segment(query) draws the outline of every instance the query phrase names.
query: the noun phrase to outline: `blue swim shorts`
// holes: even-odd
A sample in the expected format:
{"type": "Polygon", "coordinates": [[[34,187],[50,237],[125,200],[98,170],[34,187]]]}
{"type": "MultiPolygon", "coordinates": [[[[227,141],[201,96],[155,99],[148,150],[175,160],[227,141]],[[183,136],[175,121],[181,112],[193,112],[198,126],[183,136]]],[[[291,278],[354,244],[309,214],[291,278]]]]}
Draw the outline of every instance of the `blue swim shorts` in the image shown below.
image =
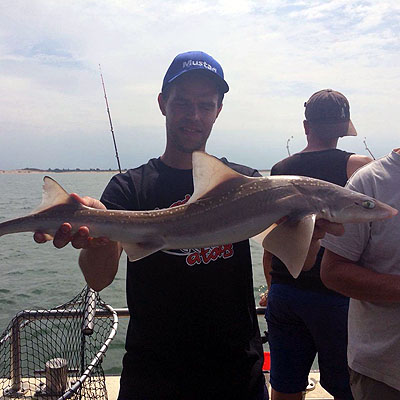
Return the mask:
{"type": "Polygon", "coordinates": [[[305,390],[308,383],[308,375],[316,355],[318,355],[321,385],[332,395],[342,399],[353,399],[349,384],[349,375],[347,363],[347,334],[348,298],[335,294],[315,292],[301,289],[285,284],[272,284],[268,296],[266,316],[271,357],[271,367],[270,382],[273,389],[283,393],[297,393],[305,390]]]}

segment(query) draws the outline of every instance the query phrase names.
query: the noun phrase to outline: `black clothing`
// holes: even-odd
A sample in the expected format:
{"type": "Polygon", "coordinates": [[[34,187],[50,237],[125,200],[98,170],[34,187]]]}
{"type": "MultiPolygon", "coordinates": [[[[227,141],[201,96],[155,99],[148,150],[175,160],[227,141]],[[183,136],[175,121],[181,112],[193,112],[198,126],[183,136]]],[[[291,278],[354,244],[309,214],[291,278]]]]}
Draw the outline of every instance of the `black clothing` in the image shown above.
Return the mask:
{"type": "Polygon", "coordinates": [[[315,178],[334,183],[341,186],[345,186],[347,179],[347,162],[352,153],[337,149],[330,149],[319,151],[297,153],[280,161],[273,166],[271,170],[271,175],[297,175],[315,178]]]}
{"type": "MultiPolygon", "coordinates": [[[[216,398],[253,399],[263,386],[262,364],[263,354],[255,308],[250,250],[248,240],[238,243],[204,249],[183,249],[158,252],[135,262],[127,262],[127,301],[131,317],[126,340],[126,354],[124,358],[120,399],[212,399],[216,398]]],[[[181,170],[168,167],[159,159],[152,159],[146,164],[113,177],[104,192],[101,200],[109,209],[148,210],[171,207],[187,202],[193,192],[192,170],[181,170]]],[[[220,160],[240,173],[251,176],[259,176],[258,171],[223,160],[220,160]]]]}
{"type": "MultiPolygon", "coordinates": [[[[271,170],[271,175],[297,175],[316,178],[343,186],[347,183],[347,164],[349,157],[355,153],[351,153],[337,149],[330,149],[321,151],[297,153],[283,160],[274,165],[271,170]]],[[[336,293],[326,288],[320,278],[320,265],[324,250],[322,247],[317,256],[316,262],[311,270],[302,272],[297,279],[292,277],[284,264],[277,257],[273,256],[271,265],[272,269],[271,273],[272,279],[272,283],[279,283],[290,284],[299,288],[332,293],[336,293]]]]}

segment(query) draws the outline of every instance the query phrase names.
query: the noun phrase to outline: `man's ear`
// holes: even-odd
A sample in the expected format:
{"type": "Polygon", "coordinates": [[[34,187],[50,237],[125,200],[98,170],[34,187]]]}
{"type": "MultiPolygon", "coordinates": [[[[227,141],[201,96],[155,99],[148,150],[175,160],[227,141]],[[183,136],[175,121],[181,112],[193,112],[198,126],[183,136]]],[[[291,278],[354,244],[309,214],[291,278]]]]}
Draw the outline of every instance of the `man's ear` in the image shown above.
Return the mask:
{"type": "Polygon", "coordinates": [[[165,101],[162,95],[162,93],[159,93],[158,98],[158,102],[160,110],[162,114],[163,115],[165,116],[166,114],[166,110],[165,112],[166,106],[165,101]]]}
{"type": "Polygon", "coordinates": [[[308,135],[310,132],[310,126],[308,121],[307,120],[303,120],[303,124],[305,132],[305,135],[308,135]]]}
{"type": "Polygon", "coordinates": [[[219,114],[221,111],[223,107],[223,106],[222,102],[217,112],[216,118],[218,118],[219,114]]]}

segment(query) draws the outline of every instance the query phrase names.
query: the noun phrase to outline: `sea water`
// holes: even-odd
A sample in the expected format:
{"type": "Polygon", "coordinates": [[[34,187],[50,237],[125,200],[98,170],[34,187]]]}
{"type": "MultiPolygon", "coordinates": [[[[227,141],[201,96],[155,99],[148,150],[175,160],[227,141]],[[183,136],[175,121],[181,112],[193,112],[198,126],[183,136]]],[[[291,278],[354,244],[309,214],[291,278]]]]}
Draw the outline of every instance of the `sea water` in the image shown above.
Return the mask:
{"type": "MultiPolygon", "coordinates": [[[[69,246],[57,251],[50,243],[39,245],[34,242],[31,233],[20,233],[0,237],[0,333],[5,329],[12,318],[18,311],[26,309],[48,309],[67,302],[80,292],[86,284],[78,265],[78,251],[69,246]]],[[[0,222],[28,214],[40,204],[41,200],[44,173],[0,173],[0,222]]],[[[112,172],[72,172],[68,173],[46,173],[61,184],[67,192],[75,192],[79,194],[99,198],[103,190],[113,174],[112,172]]],[[[124,352],[124,344],[128,319],[120,318],[118,332],[106,354],[103,367],[107,374],[118,374],[121,370],[121,362],[124,352]]],[[[118,272],[113,283],[100,293],[102,299],[115,308],[126,307],[125,287],[126,257],[122,256],[118,272]]],[[[265,281],[262,265],[262,248],[255,243],[251,243],[253,263],[254,293],[257,305],[261,294],[265,289],[265,281]]],[[[264,317],[259,315],[260,329],[263,333],[266,329],[264,317]]]]}

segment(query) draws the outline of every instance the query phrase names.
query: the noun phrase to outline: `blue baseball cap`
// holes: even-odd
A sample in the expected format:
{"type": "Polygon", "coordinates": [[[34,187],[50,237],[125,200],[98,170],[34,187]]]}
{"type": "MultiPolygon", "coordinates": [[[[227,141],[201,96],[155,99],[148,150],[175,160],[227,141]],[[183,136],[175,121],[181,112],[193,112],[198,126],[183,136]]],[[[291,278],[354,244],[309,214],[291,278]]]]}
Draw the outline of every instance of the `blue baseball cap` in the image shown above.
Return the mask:
{"type": "Polygon", "coordinates": [[[197,70],[203,71],[215,79],[217,84],[221,89],[223,93],[229,92],[229,87],[224,78],[223,70],[220,64],[212,57],[206,53],[201,51],[190,51],[183,53],[177,55],[172,62],[166,73],[163,81],[162,90],[163,91],[167,85],[173,82],[178,77],[187,72],[197,70]]]}

